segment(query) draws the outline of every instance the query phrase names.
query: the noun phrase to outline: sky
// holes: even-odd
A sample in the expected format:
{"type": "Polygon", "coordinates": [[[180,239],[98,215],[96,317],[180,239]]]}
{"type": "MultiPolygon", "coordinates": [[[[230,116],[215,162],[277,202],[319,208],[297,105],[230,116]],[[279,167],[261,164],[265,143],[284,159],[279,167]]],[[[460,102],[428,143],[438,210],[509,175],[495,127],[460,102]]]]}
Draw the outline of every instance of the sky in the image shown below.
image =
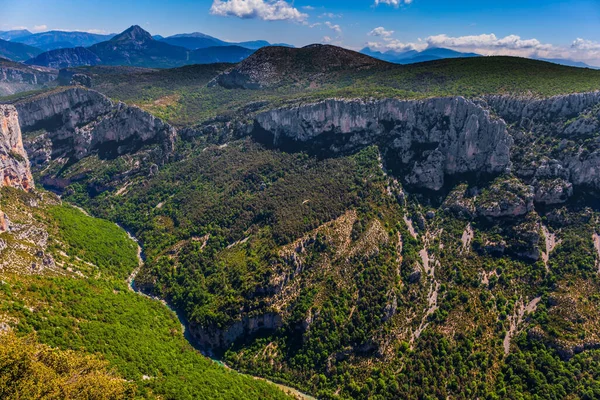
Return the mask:
{"type": "Polygon", "coordinates": [[[320,0],[26,0],[0,0],[0,30],[26,28],[32,31],[61,30],[75,30],[105,33],[119,33],[135,23],[152,33],[166,36],[178,33],[201,32],[227,41],[266,40],[272,43],[285,43],[300,46],[316,43],[329,43],[356,50],[367,46],[374,50],[389,51],[423,50],[429,47],[443,47],[489,55],[503,54],[530,57],[573,59],[600,67],[600,0],[499,0],[320,0]]]}

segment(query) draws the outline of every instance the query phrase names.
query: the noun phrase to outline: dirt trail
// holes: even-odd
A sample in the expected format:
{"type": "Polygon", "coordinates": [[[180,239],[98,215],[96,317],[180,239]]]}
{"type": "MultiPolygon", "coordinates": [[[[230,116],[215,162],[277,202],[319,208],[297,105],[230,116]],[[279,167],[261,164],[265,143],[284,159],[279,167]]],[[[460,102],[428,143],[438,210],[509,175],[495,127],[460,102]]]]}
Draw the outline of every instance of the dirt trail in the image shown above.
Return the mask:
{"type": "Polygon", "coordinates": [[[429,324],[428,317],[436,311],[438,307],[438,295],[440,287],[440,283],[435,279],[435,268],[441,264],[433,256],[429,256],[428,249],[429,242],[433,242],[437,235],[432,235],[427,231],[423,239],[425,243],[423,248],[419,253],[423,262],[423,267],[430,281],[429,291],[427,297],[427,307],[421,320],[419,327],[412,333],[410,341],[411,348],[413,348],[414,343],[420,336],[424,330],[429,324]]]}
{"type": "Polygon", "coordinates": [[[415,230],[411,219],[406,216],[403,217],[404,221],[405,222],[412,237],[416,239],[418,235],[415,230]]]}
{"type": "Polygon", "coordinates": [[[594,244],[594,246],[597,252],[598,256],[596,263],[598,267],[598,271],[600,272],[600,235],[598,235],[595,231],[592,236],[594,244]]]}
{"type": "Polygon", "coordinates": [[[503,343],[504,350],[505,354],[509,354],[511,340],[515,335],[518,331],[518,329],[521,324],[526,313],[528,314],[533,313],[536,309],[541,297],[536,297],[530,301],[526,306],[520,299],[515,306],[515,309],[513,315],[507,317],[510,324],[509,330],[506,333],[503,343]]]}
{"type": "Polygon", "coordinates": [[[541,255],[547,271],[549,271],[548,263],[550,254],[554,249],[561,241],[556,239],[556,233],[550,233],[548,229],[545,225],[542,225],[542,232],[544,236],[545,240],[545,251],[542,251],[541,255]]]}
{"type": "Polygon", "coordinates": [[[470,223],[469,223],[463,232],[461,239],[462,243],[462,248],[461,252],[469,252],[471,242],[474,237],[474,232],[470,223]]]}

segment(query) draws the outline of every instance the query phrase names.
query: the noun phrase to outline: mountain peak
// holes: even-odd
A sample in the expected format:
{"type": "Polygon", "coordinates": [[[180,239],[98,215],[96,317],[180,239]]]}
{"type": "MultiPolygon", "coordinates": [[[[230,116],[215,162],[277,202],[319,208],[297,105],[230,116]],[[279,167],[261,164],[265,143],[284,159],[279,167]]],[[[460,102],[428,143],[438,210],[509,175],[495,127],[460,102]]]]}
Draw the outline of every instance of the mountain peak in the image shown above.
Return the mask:
{"type": "Polygon", "coordinates": [[[154,40],[149,32],[146,31],[137,25],[134,25],[129,28],[121,33],[112,38],[111,41],[128,41],[140,43],[154,40]]]}

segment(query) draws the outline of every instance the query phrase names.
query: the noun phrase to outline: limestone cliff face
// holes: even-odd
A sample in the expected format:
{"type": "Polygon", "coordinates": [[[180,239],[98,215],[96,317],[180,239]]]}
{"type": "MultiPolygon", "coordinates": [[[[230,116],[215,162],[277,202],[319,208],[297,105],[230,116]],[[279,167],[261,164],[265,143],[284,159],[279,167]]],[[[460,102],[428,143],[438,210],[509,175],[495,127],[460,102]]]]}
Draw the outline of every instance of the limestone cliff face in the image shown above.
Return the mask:
{"type": "Polygon", "coordinates": [[[502,96],[491,96],[485,99],[487,106],[513,126],[508,130],[515,139],[515,146],[524,155],[523,160],[516,160],[514,171],[518,176],[536,188],[536,202],[548,204],[558,204],[566,201],[573,194],[573,188],[592,190],[596,192],[600,191],[600,144],[597,139],[600,135],[600,92],[591,92],[552,97],[547,99],[533,99],[502,96]],[[534,141],[544,137],[554,145],[546,150],[534,141]]]}
{"type": "Polygon", "coordinates": [[[488,106],[492,109],[508,123],[517,123],[525,125],[532,124],[537,125],[554,121],[558,121],[575,117],[585,110],[600,103],[600,91],[595,92],[579,93],[551,97],[545,99],[505,96],[488,96],[484,99],[488,106]]]}
{"type": "Polygon", "coordinates": [[[392,99],[368,102],[358,101],[329,100],[313,104],[270,111],[258,115],[254,122],[253,133],[269,140],[276,146],[294,146],[309,145],[323,153],[331,155],[338,153],[352,151],[377,143],[386,154],[386,158],[405,169],[404,179],[406,184],[437,191],[444,185],[445,176],[475,173],[499,174],[509,169],[512,140],[502,120],[492,118],[487,110],[461,97],[439,98],[420,101],[404,101],[392,99]]]}
{"type": "Polygon", "coordinates": [[[83,88],[72,88],[16,103],[23,132],[41,131],[45,133],[26,143],[35,163],[42,163],[56,157],[65,157],[80,160],[95,151],[111,156],[116,156],[135,151],[144,144],[159,143],[166,154],[172,152],[176,132],[174,128],[148,113],[136,107],[128,106],[122,103],[115,103],[100,93],[83,88]]]}
{"type": "MultiPolygon", "coordinates": [[[[23,146],[17,111],[14,106],[6,105],[0,105],[0,186],[7,186],[19,188],[26,190],[32,189],[34,185],[32,176],[30,171],[28,158],[23,146]]],[[[0,225],[4,225],[3,221],[0,221],[0,225]]]]}
{"type": "Polygon", "coordinates": [[[10,95],[16,93],[29,90],[39,89],[45,86],[54,84],[58,76],[58,71],[47,68],[34,66],[26,66],[22,64],[0,60],[0,96],[10,95]]]}

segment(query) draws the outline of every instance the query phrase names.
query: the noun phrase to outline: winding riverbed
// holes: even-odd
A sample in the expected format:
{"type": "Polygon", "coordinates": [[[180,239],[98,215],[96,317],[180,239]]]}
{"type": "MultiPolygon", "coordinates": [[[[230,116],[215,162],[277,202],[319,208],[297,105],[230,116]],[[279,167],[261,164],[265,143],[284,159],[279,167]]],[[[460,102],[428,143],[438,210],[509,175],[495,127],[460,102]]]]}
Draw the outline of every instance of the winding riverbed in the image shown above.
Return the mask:
{"type": "MultiPolygon", "coordinates": [[[[117,225],[127,233],[130,238],[136,243],[137,247],[138,266],[131,274],[128,278],[127,282],[129,289],[140,295],[162,303],[166,307],[175,314],[181,325],[183,333],[185,338],[190,344],[193,347],[203,355],[222,366],[229,369],[232,369],[221,360],[213,358],[197,345],[192,337],[186,320],[183,314],[170,305],[168,302],[163,299],[143,293],[135,284],[135,278],[143,265],[145,259],[142,247],[136,237],[135,237],[128,231],[121,226],[117,225]]],[[[277,386],[284,392],[300,400],[317,400],[313,397],[305,394],[295,389],[269,380],[258,376],[252,376],[256,379],[261,379],[277,386]]],[[[82,212],[86,212],[78,207],[82,212]]]]}

